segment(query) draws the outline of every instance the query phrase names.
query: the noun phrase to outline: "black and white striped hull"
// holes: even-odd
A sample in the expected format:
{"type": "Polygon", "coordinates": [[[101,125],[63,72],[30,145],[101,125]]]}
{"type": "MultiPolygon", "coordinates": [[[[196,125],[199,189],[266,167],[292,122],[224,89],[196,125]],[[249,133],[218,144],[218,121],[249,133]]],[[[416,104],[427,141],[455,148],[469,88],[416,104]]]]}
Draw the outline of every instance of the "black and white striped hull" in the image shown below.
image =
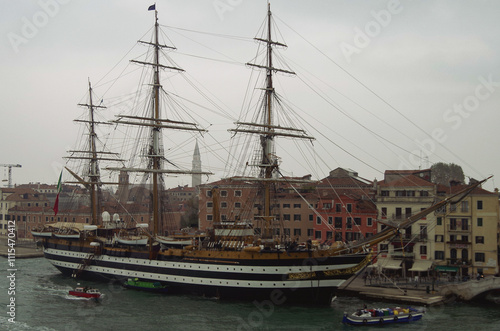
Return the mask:
{"type": "MultiPolygon", "coordinates": [[[[108,280],[122,280],[133,277],[160,282],[170,286],[172,292],[190,293],[225,299],[252,300],[268,300],[277,301],[281,303],[329,304],[335,291],[351,274],[346,273],[333,277],[317,277],[313,279],[290,279],[290,274],[299,275],[313,272],[321,275],[325,271],[342,270],[358,266],[363,260],[363,255],[331,257],[321,260],[304,260],[284,259],[280,260],[258,259],[252,260],[244,259],[236,261],[195,261],[173,257],[150,260],[147,253],[136,252],[130,256],[114,256],[110,254],[103,254],[94,258],[81,274],[81,278],[108,280]]],[[[61,247],[57,244],[57,248],[45,247],[44,252],[46,258],[63,273],[70,275],[79,268],[81,262],[89,256],[88,252],[71,250],[71,247],[61,247]]]]}

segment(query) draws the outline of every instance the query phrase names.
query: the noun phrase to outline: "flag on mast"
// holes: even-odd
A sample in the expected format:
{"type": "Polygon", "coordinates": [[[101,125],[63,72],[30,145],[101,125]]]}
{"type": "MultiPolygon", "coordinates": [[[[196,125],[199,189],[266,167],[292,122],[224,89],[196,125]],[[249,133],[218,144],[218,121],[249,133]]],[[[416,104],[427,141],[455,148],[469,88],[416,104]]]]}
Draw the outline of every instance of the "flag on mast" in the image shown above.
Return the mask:
{"type": "Polygon", "coordinates": [[[155,10],[156,10],[155,5],[157,4],[154,4],[148,7],[148,11],[155,10]]]}
{"type": "Polygon", "coordinates": [[[62,169],[61,171],[58,182],[57,189],[57,194],[53,209],[54,213],[55,213],[54,216],[56,216],[58,212],[59,196],[60,193],[62,188],[62,171],[63,173],[62,169]]]}

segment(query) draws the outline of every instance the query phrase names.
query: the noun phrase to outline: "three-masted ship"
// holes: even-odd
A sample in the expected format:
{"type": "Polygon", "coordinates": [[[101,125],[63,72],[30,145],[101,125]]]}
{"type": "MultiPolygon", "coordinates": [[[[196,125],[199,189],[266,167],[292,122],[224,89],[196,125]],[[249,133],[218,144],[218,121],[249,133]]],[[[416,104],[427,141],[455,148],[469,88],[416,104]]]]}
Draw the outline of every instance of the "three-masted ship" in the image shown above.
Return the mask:
{"type": "MultiPolygon", "coordinates": [[[[159,236],[158,225],[161,217],[160,198],[162,175],[182,172],[164,168],[161,144],[161,131],[175,129],[201,131],[199,127],[191,123],[162,119],[160,115],[160,69],[182,70],[161,64],[159,60],[160,45],[158,39],[158,17],[155,9],[155,36],[152,42],[145,42],[154,49],[154,62],[134,61],[152,68],[153,72],[151,117],[120,115],[115,123],[119,125],[142,126],[150,129],[150,141],[147,147],[148,166],[143,168],[131,167],[109,167],[110,170],[145,173],[152,178],[152,230],[143,224],[124,225],[114,220],[103,221],[99,219],[99,188],[103,183],[99,176],[98,161],[108,155],[98,153],[92,140],[95,136],[92,113],[96,107],[91,101],[88,105],[91,116],[87,123],[90,130],[90,148],[87,154],[89,175],[86,180],[70,170],[79,183],[87,188],[91,196],[92,222],[80,229],[70,237],[60,237],[41,230],[39,238],[43,244],[45,257],[63,273],[77,277],[124,281],[132,277],[169,286],[169,293],[184,292],[225,299],[229,298],[241,300],[277,300],[281,303],[329,304],[337,288],[346,280],[370,262],[372,245],[398,234],[398,227],[390,226],[378,235],[364,242],[348,245],[341,243],[328,247],[308,245],[304,247],[283,245],[273,237],[272,227],[276,221],[272,215],[270,199],[273,186],[282,181],[273,141],[280,136],[291,138],[313,139],[303,131],[273,124],[272,98],[274,97],[273,74],[278,71],[293,73],[273,66],[273,47],[282,44],[271,39],[271,12],[268,8],[267,21],[268,25],[267,38],[255,38],[266,45],[266,65],[249,64],[265,71],[267,79],[264,90],[262,123],[238,122],[234,133],[257,134],[261,143],[261,152],[256,165],[260,170],[257,177],[240,177],[236,179],[258,183],[263,206],[257,218],[263,225],[261,234],[255,234],[252,224],[235,219],[221,222],[218,213],[214,210],[214,227],[201,236],[190,238],[167,238],[159,236]]],[[[431,212],[450,201],[444,200],[405,222],[404,226],[410,225],[425,214],[431,212]]],[[[213,206],[217,206],[217,187],[212,190],[214,201],[213,206]]],[[[51,229],[57,229],[57,225],[52,224],[51,229]]]]}

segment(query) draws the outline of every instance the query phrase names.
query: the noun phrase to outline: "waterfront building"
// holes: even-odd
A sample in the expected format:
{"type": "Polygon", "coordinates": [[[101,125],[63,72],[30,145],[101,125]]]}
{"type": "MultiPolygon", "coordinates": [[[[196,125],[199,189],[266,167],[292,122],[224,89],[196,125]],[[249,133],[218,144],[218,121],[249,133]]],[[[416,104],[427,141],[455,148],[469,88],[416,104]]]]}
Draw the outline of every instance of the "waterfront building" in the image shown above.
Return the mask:
{"type": "Polygon", "coordinates": [[[46,209],[50,208],[50,202],[45,195],[38,192],[30,188],[24,187],[17,187],[15,188],[0,188],[0,235],[6,235],[8,230],[9,221],[16,221],[16,222],[25,220],[28,215],[24,214],[17,217],[11,216],[11,210],[18,208],[33,208],[46,209]]]}
{"type": "MultiPolygon", "coordinates": [[[[451,204],[446,208],[438,210],[435,237],[436,246],[434,254],[434,258],[437,270],[452,272],[461,277],[474,277],[478,274],[493,275],[499,273],[498,259],[499,200],[497,190],[490,192],[481,188],[477,188],[457,204],[451,204]]],[[[458,183],[453,182],[451,186],[438,186],[438,196],[449,196],[462,189],[466,186],[458,183]]]]}
{"type": "Polygon", "coordinates": [[[329,172],[329,176],[321,180],[316,186],[316,191],[318,195],[318,201],[316,209],[318,213],[315,217],[314,228],[315,239],[323,241],[338,241],[347,242],[354,241],[377,234],[377,209],[373,199],[373,183],[363,178],[359,177],[357,172],[349,169],[338,168],[329,172]]]}
{"type": "MultiPolygon", "coordinates": [[[[430,169],[424,170],[389,170],[385,172],[383,180],[375,184],[376,194],[376,202],[380,219],[379,230],[387,226],[383,223],[396,225],[411,216],[430,206],[435,200],[437,193],[437,186],[430,181],[430,169]]],[[[411,226],[401,231],[400,235],[388,242],[379,244],[378,249],[379,253],[375,267],[382,271],[395,272],[404,277],[413,272],[426,272],[432,268],[432,260],[435,242],[429,239],[434,237],[436,219],[434,214],[429,214],[411,226]]]]}

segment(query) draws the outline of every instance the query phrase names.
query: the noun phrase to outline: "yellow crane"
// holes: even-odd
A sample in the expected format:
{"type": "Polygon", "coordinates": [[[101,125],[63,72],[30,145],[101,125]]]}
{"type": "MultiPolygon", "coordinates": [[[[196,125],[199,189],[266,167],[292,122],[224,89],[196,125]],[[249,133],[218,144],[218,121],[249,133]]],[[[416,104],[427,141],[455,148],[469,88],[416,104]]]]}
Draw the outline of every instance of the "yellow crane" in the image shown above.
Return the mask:
{"type": "Polygon", "coordinates": [[[19,164],[0,164],[0,166],[9,168],[8,169],[8,187],[11,188],[12,186],[12,167],[19,167],[17,168],[23,167],[19,164]]]}

